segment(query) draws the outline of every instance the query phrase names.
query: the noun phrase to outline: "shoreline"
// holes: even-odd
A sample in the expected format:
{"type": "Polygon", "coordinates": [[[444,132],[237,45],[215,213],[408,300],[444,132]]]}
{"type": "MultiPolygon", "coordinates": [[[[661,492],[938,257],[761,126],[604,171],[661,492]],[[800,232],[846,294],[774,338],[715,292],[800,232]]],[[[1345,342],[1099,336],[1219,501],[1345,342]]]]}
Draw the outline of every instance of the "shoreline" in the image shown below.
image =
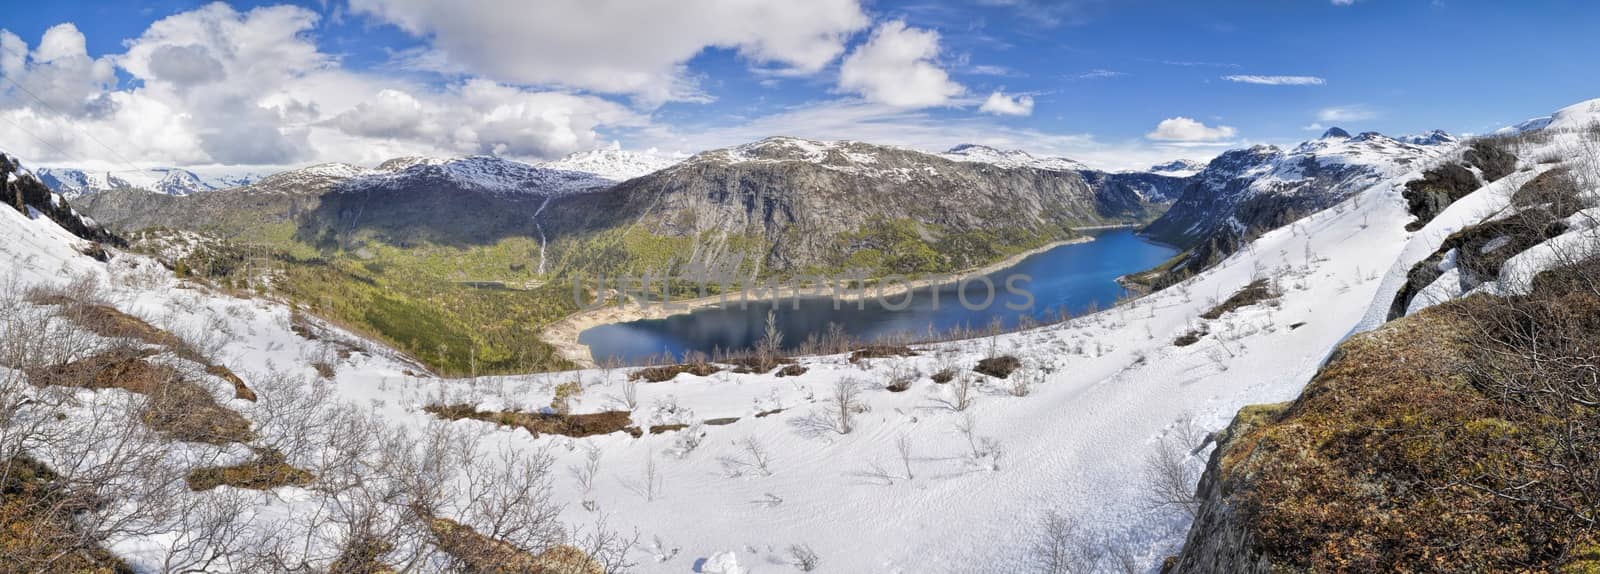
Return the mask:
{"type": "Polygon", "coordinates": [[[879,285],[858,289],[847,289],[841,292],[810,286],[797,291],[781,289],[775,298],[766,290],[744,289],[723,294],[664,302],[651,301],[643,305],[633,301],[619,305],[613,304],[572,314],[546,326],[538,333],[541,339],[555,348],[560,356],[581,368],[593,368],[597,365],[588,346],[577,341],[582,332],[597,326],[643,320],[663,319],[725,304],[737,304],[743,301],[756,302],[786,299],[796,297],[816,297],[837,296],[840,301],[856,301],[871,297],[890,297],[902,295],[909,291],[952,284],[974,277],[990,274],[1018,264],[1026,258],[1063,246],[1095,241],[1095,236],[1084,236],[1050,243],[987,265],[953,273],[899,282],[887,286],[879,285]]]}

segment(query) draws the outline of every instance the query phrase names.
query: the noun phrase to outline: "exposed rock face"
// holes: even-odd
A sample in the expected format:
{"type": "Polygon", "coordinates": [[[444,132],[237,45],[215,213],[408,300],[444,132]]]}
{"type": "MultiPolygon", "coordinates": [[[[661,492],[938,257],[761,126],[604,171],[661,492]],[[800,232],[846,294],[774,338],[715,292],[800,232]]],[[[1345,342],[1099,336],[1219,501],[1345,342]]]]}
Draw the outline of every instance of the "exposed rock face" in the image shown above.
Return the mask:
{"type": "Polygon", "coordinates": [[[1226,476],[1221,463],[1236,439],[1248,433],[1252,428],[1269,420],[1287,408],[1287,404],[1249,406],[1242,409],[1229,426],[1216,435],[1217,444],[1195,493],[1201,502],[1182,552],[1170,570],[1164,570],[1163,574],[1269,574],[1274,571],[1272,562],[1256,548],[1254,537],[1245,523],[1236,517],[1236,510],[1228,495],[1239,478],[1226,476]]]}
{"type": "MultiPolygon", "coordinates": [[[[911,230],[925,243],[956,242],[966,237],[990,243],[1015,243],[1018,238],[1045,241],[1072,237],[1071,227],[1133,223],[1154,215],[1163,190],[1160,185],[1138,186],[1135,178],[1109,178],[1094,188],[1077,172],[960,162],[910,150],[852,142],[827,143],[789,138],[771,138],[739,147],[703,153],[670,168],[625,183],[605,193],[617,197],[623,211],[654,235],[673,237],[756,237],[769,247],[760,260],[761,269],[780,273],[836,265],[856,249],[880,247],[869,236],[891,224],[911,230]]],[[[1170,187],[1169,178],[1148,177],[1170,187]]],[[[957,261],[953,267],[971,266],[972,261],[957,261]]]]}

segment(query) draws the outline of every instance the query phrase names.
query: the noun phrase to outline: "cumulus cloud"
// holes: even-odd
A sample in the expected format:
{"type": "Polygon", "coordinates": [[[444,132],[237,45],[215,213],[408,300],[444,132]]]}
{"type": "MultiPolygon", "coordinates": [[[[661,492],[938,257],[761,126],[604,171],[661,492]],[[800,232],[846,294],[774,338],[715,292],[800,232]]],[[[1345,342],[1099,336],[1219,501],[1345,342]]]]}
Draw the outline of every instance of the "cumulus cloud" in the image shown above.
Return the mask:
{"type": "MultiPolygon", "coordinates": [[[[1023,149],[1036,155],[1068,157],[1105,170],[1140,169],[1172,159],[1175,154],[1169,143],[1154,143],[1139,138],[1123,141],[1103,140],[1089,134],[1051,132],[1023,125],[1005,125],[990,117],[977,115],[953,117],[928,110],[909,109],[854,99],[807,104],[727,125],[698,125],[681,132],[671,126],[656,125],[640,130],[636,146],[681,151],[696,151],[740,144],[779,133],[818,140],[854,140],[938,152],[966,142],[1004,149],[1023,149]]],[[[1195,159],[1210,159],[1209,150],[1187,150],[1181,155],[1195,159]]]]}
{"type": "Polygon", "coordinates": [[[74,25],[67,23],[51,27],[43,35],[38,46],[30,51],[26,41],[8,31],[0,31],[0,47],[5,53],[0,59],[0,71],[11,81],[0,85],[0,107],[39,105],[55,113],[77,116],[104,113],[112,103],[101,97],[104,88],[116,80],[113,65],[108,59],[91,58],[86,51],[86,38],[74,25]]]}
{"type": "Polygon", "coordinates": [[[1261,85],[1282,86],[1301,86],[1324,85],[1327,80],[1314,76],[1280,75],[1229,75],[1222,78],[1231,82],[1261,85]]]}
{"type": "Polygon", "coordinates": [[[980,112],[997,115],[1014,116],[1027,116],[1032,114],[1034,106],[1034,101],[1032,97],[1025,94],[1014,96],[1008,96],[1000,91],[994,91],[979,108],[980,112]]]}
{"type": "Polygon", "coordinates": [[[1182,142],[1186,143],[1207,142],[1219,142],[1233,137],[1237,132],[1235,128],[1221,125],[1215,127],[1207,126],[1202,122],[1186,117],[1175,117],[1161,121],[1155,130],[1146,135],[1148,139],[1165,142],[1182,142]]]}
{"type": "Polygon", "coordinates": [[[898,107],[917,108],[943,105],[965,92],[964,87],[952,80],[936,61],[940,53],[938,32],[908,27],[903,21],[889,21],[878,26],[867,41],[858,47],[845,58],[840,68],[839,86],[841,90],[859,94],[870,101],[898,107]]]}
{"type": "Polygon", "coordinates": [[[602,129],[628,129],[648,124],[648,117],[602,97],[511,86],[484,79],[468,79],[439,86],[343,69],[335,58],[319,51],[309,34],[319,21],[317,13],[293,6],[262,7],[242,12],[218,3],[158,20],[136,38],[124,41],[125,53],[90,59],[81,33],[68,24],[50,29],[33,50],[17,35],[0,29],[0,71],[45,102],[0,83],[0,117],[25,132],[7,143],[9,150],[40,163],[68,163],[91,168],[121,169],[134,165],[237,165],[286,166],[326,160],[371,164],[399,155],[448,155],[490,153],[531,160],[551,158],[600,145],[602,129]],[[134,81],[119,87],[115,71],[119,67],[134,81]]]}
{"type": "Polygon", "coordinates": [[[1379,116],[1376,112],[1362,105],[1349,105],[1324,108],[1318,112],[1317,117],[1320,122],[1347,122],[1373,120],[1379,116]]]}
{"type": "Polygon", "coordinates": [[[181,86],[208,83],[222,79],[225,75],[222,65],[218,60],[209,55],[204,47],[196,45],[178,46],[164,45],[155,49],[150,55],[149,68],[152,75],[157,78],[181,86]]]}
{"type": "Polygon", "coordinates": [[[523,0],[463,0],[455,3],[430,0],[351,0],[350,10],[393,25],[430,42],[430,51],[410,61],[439,69],[471,72],[503,83],[557,85],[608,93],[636,95],[646,102],[704,98],[685,69],[686,62],[708,48],[731,48],[753,64],[786,74],[813,74],[841,55],[850,36],[871,23],[857,0],[815,0],[803,2],[732,2],[724,0],[681,0],[670,2],[639,2],[632,0],[544,0],[534,10],[523,0]]]}

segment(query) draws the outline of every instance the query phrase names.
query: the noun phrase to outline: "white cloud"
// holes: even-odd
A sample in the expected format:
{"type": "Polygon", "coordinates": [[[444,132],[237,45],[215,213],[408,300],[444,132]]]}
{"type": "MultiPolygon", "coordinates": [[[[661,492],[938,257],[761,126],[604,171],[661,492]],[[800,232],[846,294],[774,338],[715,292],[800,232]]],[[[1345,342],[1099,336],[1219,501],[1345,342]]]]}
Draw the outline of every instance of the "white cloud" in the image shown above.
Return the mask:
{"type": "Polygon", "coordinates": [[[1033,98],[1029,95],[1024,94],[1015,96],[1008,96],[1000,91],[994,91],[979,108],[980,112],[997,115],[1016,116],[1027,116],[1032,114],[1034,106],[1033,98]]]}
{"type": "Polygon", "coordinates": [[[935,62],[940,53],[938,32],[907,27],[903,21],[889,21],[878,26],[868,40],[845,58],[840,69],[839,86],[842,90],[862,95],[869,101],[898,107],[915,108],[944,105],[965,92],[964,87],[951,80],[949,75],[935,62]]]}
{"type": "Polygon", "coordinates": [[[1327,80],[1314,76],[1278,75],[1230,75],[1222,77],[1225,80],[1240,83],[1279,86],[1299,86],[1324,85],[1327,80]]]}
{"type": "Polygon", "coordinates": [[[1362,105],[1350,105],[1325,108],[1318,112],[1317,117],[1320,122],[1348,122],[1372,120],[1378,117],[1378,113],[1362,105]]]}
{"type": "Polygon", "coordinates": [[[1126,76],[1126,73],[1111,70],[1101,69],[1095,69],[1077,76],[1077,79],[1103,79],[1126,76]]]}
{"type": "Polygon", "coordinates": [[[1202,142],[1219,142],[1234,137],[1237,132],[1235,128],[1227,126],[1210,127],[1199,121],[1185,117],[1176,117],[1162,120],[1154,130],[1145,136],[1154,141],[1191,143],[1202,142]]]}
{"type": "Polygon", "coordinates": [[[565,86],[601,92],[635,95],[645,102],[704,98],[685,69],[686,62],[708,48],[730,48],[756,65],[774,66],[779,73],[812,74],[821,70],[843,53],[848,38],[871,23],[857,0],[813,0],[802,2],[754,2],[730,0],[679,0],[668,2],[640,2],[632,0],[543,0],[533,7],[524,0],[463,0],[451,3],[432,0],[351,0],[351,10],[397,26],[430,42],[432,53],[413,62],[431,62],[434,67],[466,71],[505,83],[565,86]]]}
{"type": "Polygon", "coordinates": [[[1103,170],[1142,169],[1180,156],[1200,160],[1216,155],[1205,149],[1174,150],[1173,145],[1137,139],[1122,141],[1104,141],[1089,134],[1048,132],[1029,127],[1004,125],[986,116],[957,117],[857,100],[844,100],[798,106],[731,125],[683,126],[679,128],[657,125],[642,129],[630,147],[639,148],[656,147],[661,149],[690,152],[735,145],[778,134],[821,140],[853,140],[937,152],[968,142],[1004,149],[1023,149],[1038,156],[1064,156],[1103,170]]]}
{"type": "MultiPolygon", "coordinates": [[[[343,161],[370,165],[398,155],[495,153],[521,159],[546,159],[601,145],[603,129],[633,129],[648,124],[648,117],[601,97],[510,86],[483,79],[468,79],[441,87],[342,69],[336,58],[320,52],[308,35],[318,22],[317,13],[286,5],[240,12],[218,3],[158,20],[138,37],[124,42],[127,52],[91,60],[85,52],[83,35],[68,24],[50,30],[30,57],[0,56],[0,71],[46,101],[44,105],[6,83],[0,84],[0,120],[18,125],[23,133],[7,139],[8,150],[40,164],[69,164],[92,169],[158,165],[204,166],[217,165],[289,166],[322,161],[343,161]],[[120,67],[134,82],[116,86],[114,67],[120,67]]],[[[2,52],[30,53],[24,40],[9,32],[0,30],[2,52]]]]}
{"type": "Polygon", "coordinates": [[[1356,0],[1332,0],[1332,4],[1336,6],[1348,6],[1354,4],[1356,0]]]}
{"type": "Polygon", "coordinates": [[[0,70],[11,82],[0,84],[0,108],[21,105],[39,105],[56,113],[79,116],[104,112],[108,102],[99,97],[106,86],[115,81],[114,67],[108,59],[93,59],[87,54],[85,36],[73,25],[69,23],[52,26],[44,33],[38,46],[30,51],[26,42],[9,31],[0,32],[0,49],[4,49],[4,56],[0,56],[0,70]]]}

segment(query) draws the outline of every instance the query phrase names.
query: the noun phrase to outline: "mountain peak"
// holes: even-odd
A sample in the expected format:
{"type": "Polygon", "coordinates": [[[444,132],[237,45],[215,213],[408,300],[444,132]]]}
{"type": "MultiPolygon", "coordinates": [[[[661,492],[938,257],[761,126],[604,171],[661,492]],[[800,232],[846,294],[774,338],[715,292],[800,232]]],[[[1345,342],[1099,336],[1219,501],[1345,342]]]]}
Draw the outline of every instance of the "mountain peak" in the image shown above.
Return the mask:
{"type": "Polygon", "coordinates": [[[1200,172],[1206,167],[1207,163],[1183,159],[1177,159],[1172,161],[1152,166],[1147,170],[1151,173],[1180,177],[1185,177],[1200,172]]]}
{"type": "Polygon", "coordinates": [[[1352,136],[1345,130],[1338,127],[1331,127],[1323,133],[1320,139],[1339,138],[1349,138],[1352,136]]]}
{"type": "Polygon", "coordinates": [[[645,152],[636,152],[623,150],[618,142],[613,142],[611,146],[571,154],[561,159],[538,164],[543,168],[588,173],[613,181],[624,181],[667,168],[679,162],[678,158],[661,155],[653,149],[645,152]]]}

